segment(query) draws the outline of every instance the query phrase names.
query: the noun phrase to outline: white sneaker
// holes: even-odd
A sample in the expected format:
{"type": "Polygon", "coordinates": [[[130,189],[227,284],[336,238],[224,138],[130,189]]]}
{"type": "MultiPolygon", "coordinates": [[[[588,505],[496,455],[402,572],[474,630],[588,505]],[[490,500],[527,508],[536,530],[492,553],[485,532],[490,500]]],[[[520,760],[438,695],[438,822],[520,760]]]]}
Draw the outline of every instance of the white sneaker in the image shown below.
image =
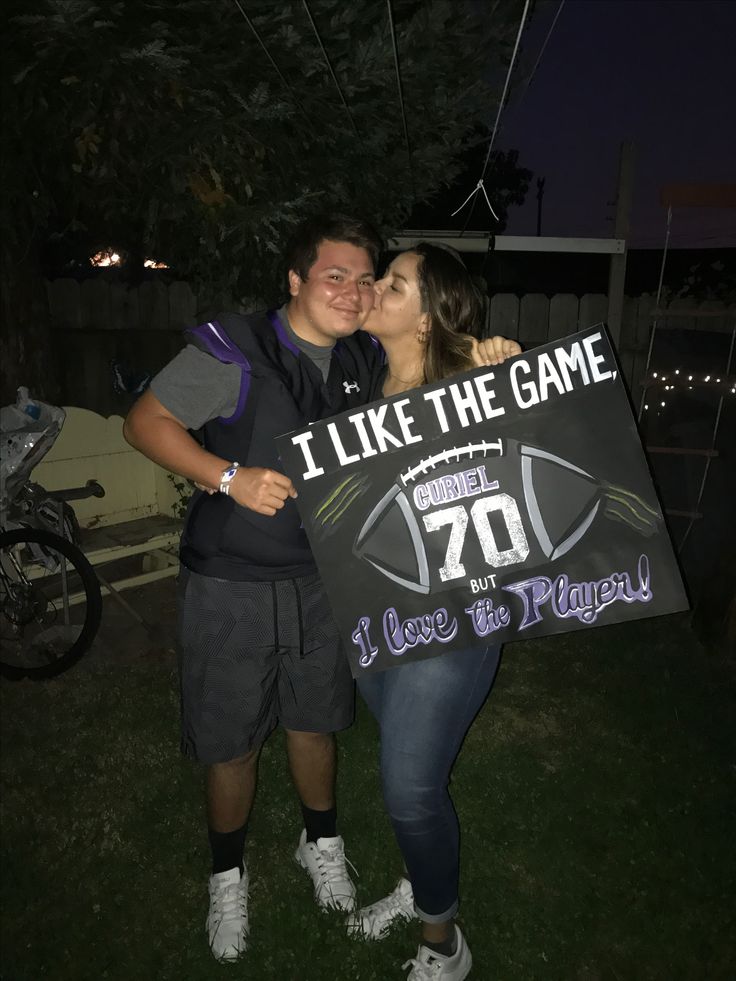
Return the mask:
{"type": "Polygon", "coordinates": [[[349,917],[347,923],[348,934],[374,940],[382,939],[388,934],[393,923],[400,921],[410,921],[418,918],[414,910],[414,898],[411,884],[406,878],[402,877],[393,891],[387,896],[371,905],[365,907],[349,917]]]}
{"type": "Polygon", "coordinates": [[[355,887],[346,868],[349,863],[355,872],[354,866],[345,857],[343,838],[339,836],[331,838],[319,838],[316,843],[306,841],[306,830],[303,829],[294,859],[310,874],[314,887],[315,900],[324,909],[340,910],[351,913],[355,908],[355,887]]]}
{"type": "Polygon", "coordinates": [[[237,959],[246,951],[246,940],[249,929],[247,902],[248,876],[245,868],[241,877],[238,867],[211,876],[209,882],[209,892],[210,902],[206,925],[211,951],[218,961],[232,961],[237,959]]]}
{"type": "Polygon", "coordinates": [[[406,981],[463,981],[469,974],[472,967],[472,957],[469,949],[459,928],[455,925],[455,934],[457,945],[456,952],[451,956],[445,956],[427,947],[420,945],[416,956],[403,964],[402,969],[413,967],[406,981]]]}

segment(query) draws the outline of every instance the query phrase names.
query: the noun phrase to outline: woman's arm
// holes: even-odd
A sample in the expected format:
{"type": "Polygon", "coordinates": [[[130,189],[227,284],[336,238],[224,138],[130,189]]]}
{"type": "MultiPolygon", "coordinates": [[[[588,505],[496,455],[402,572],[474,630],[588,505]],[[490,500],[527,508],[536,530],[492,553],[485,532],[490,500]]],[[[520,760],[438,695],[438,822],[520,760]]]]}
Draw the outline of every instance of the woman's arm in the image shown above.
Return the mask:
{"type": "Polygon", "coordinates": [[[510,358],[522,353],[522,349],[518,342],[499,335],[479,341],[471,337],[473,346],[471,351],[474,367],[502,364],[506,358],[510,358]]]}

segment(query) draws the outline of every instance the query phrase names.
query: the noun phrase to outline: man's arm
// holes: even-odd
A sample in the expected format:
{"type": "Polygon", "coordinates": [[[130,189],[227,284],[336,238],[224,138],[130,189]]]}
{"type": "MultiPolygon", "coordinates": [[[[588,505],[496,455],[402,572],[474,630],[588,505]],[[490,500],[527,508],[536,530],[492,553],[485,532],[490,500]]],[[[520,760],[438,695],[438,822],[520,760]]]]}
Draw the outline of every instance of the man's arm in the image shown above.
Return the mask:
{"type": "MultiPolygon", "coordinates": [[[[149,389],[137,400],[124,422],[123,433],[126,440],[146,456],[163,467],[208,488],[219,488],[222,472],[231,466],[233,461],[219,457],[200,446],[182,422],[169,411],[149,389]]],[[[229,494],[238,504],[270,517],[283,507],[287,497],[296,497],[296,491],[288,477],[269,468],[242,468],[238,470],[229,486],[229,494]]]]}

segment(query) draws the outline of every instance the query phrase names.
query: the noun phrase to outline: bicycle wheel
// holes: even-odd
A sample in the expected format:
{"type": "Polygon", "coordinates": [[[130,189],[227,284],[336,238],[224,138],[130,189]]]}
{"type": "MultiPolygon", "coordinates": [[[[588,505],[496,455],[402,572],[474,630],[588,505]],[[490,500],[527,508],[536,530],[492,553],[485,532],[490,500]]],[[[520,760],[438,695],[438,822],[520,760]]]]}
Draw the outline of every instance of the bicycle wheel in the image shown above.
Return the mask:
{"type": "Polygon", "coordinates": [[[9,678],[48,678],[59,674],[76,662],[90,647],[99,627],[102,605],[99,582],[90,563],[75,545],[58,535],[37,529],[23,528],[0,533],[0,673],[9,678]]]}

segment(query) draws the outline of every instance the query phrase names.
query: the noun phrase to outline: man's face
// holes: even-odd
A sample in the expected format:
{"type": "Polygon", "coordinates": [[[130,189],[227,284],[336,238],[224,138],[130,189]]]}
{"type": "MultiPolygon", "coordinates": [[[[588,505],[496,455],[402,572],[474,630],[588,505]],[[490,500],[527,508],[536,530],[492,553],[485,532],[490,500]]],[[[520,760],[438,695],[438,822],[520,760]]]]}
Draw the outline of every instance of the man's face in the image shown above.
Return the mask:
{"type": "Polygon", "coordinates": [[[304,280],[293,270],[289,270],[289,284],[291,299],[289,306],[289,321],[295,332],[303,339],[319,346],[330,346],[338,339],[351,335],[362,325],[373,307],[374,297],[374,271],[370,255],[366,250],[345,242],[325,240],[319,246],[316,260],[309,271],[308,278],[304,280]]]}

